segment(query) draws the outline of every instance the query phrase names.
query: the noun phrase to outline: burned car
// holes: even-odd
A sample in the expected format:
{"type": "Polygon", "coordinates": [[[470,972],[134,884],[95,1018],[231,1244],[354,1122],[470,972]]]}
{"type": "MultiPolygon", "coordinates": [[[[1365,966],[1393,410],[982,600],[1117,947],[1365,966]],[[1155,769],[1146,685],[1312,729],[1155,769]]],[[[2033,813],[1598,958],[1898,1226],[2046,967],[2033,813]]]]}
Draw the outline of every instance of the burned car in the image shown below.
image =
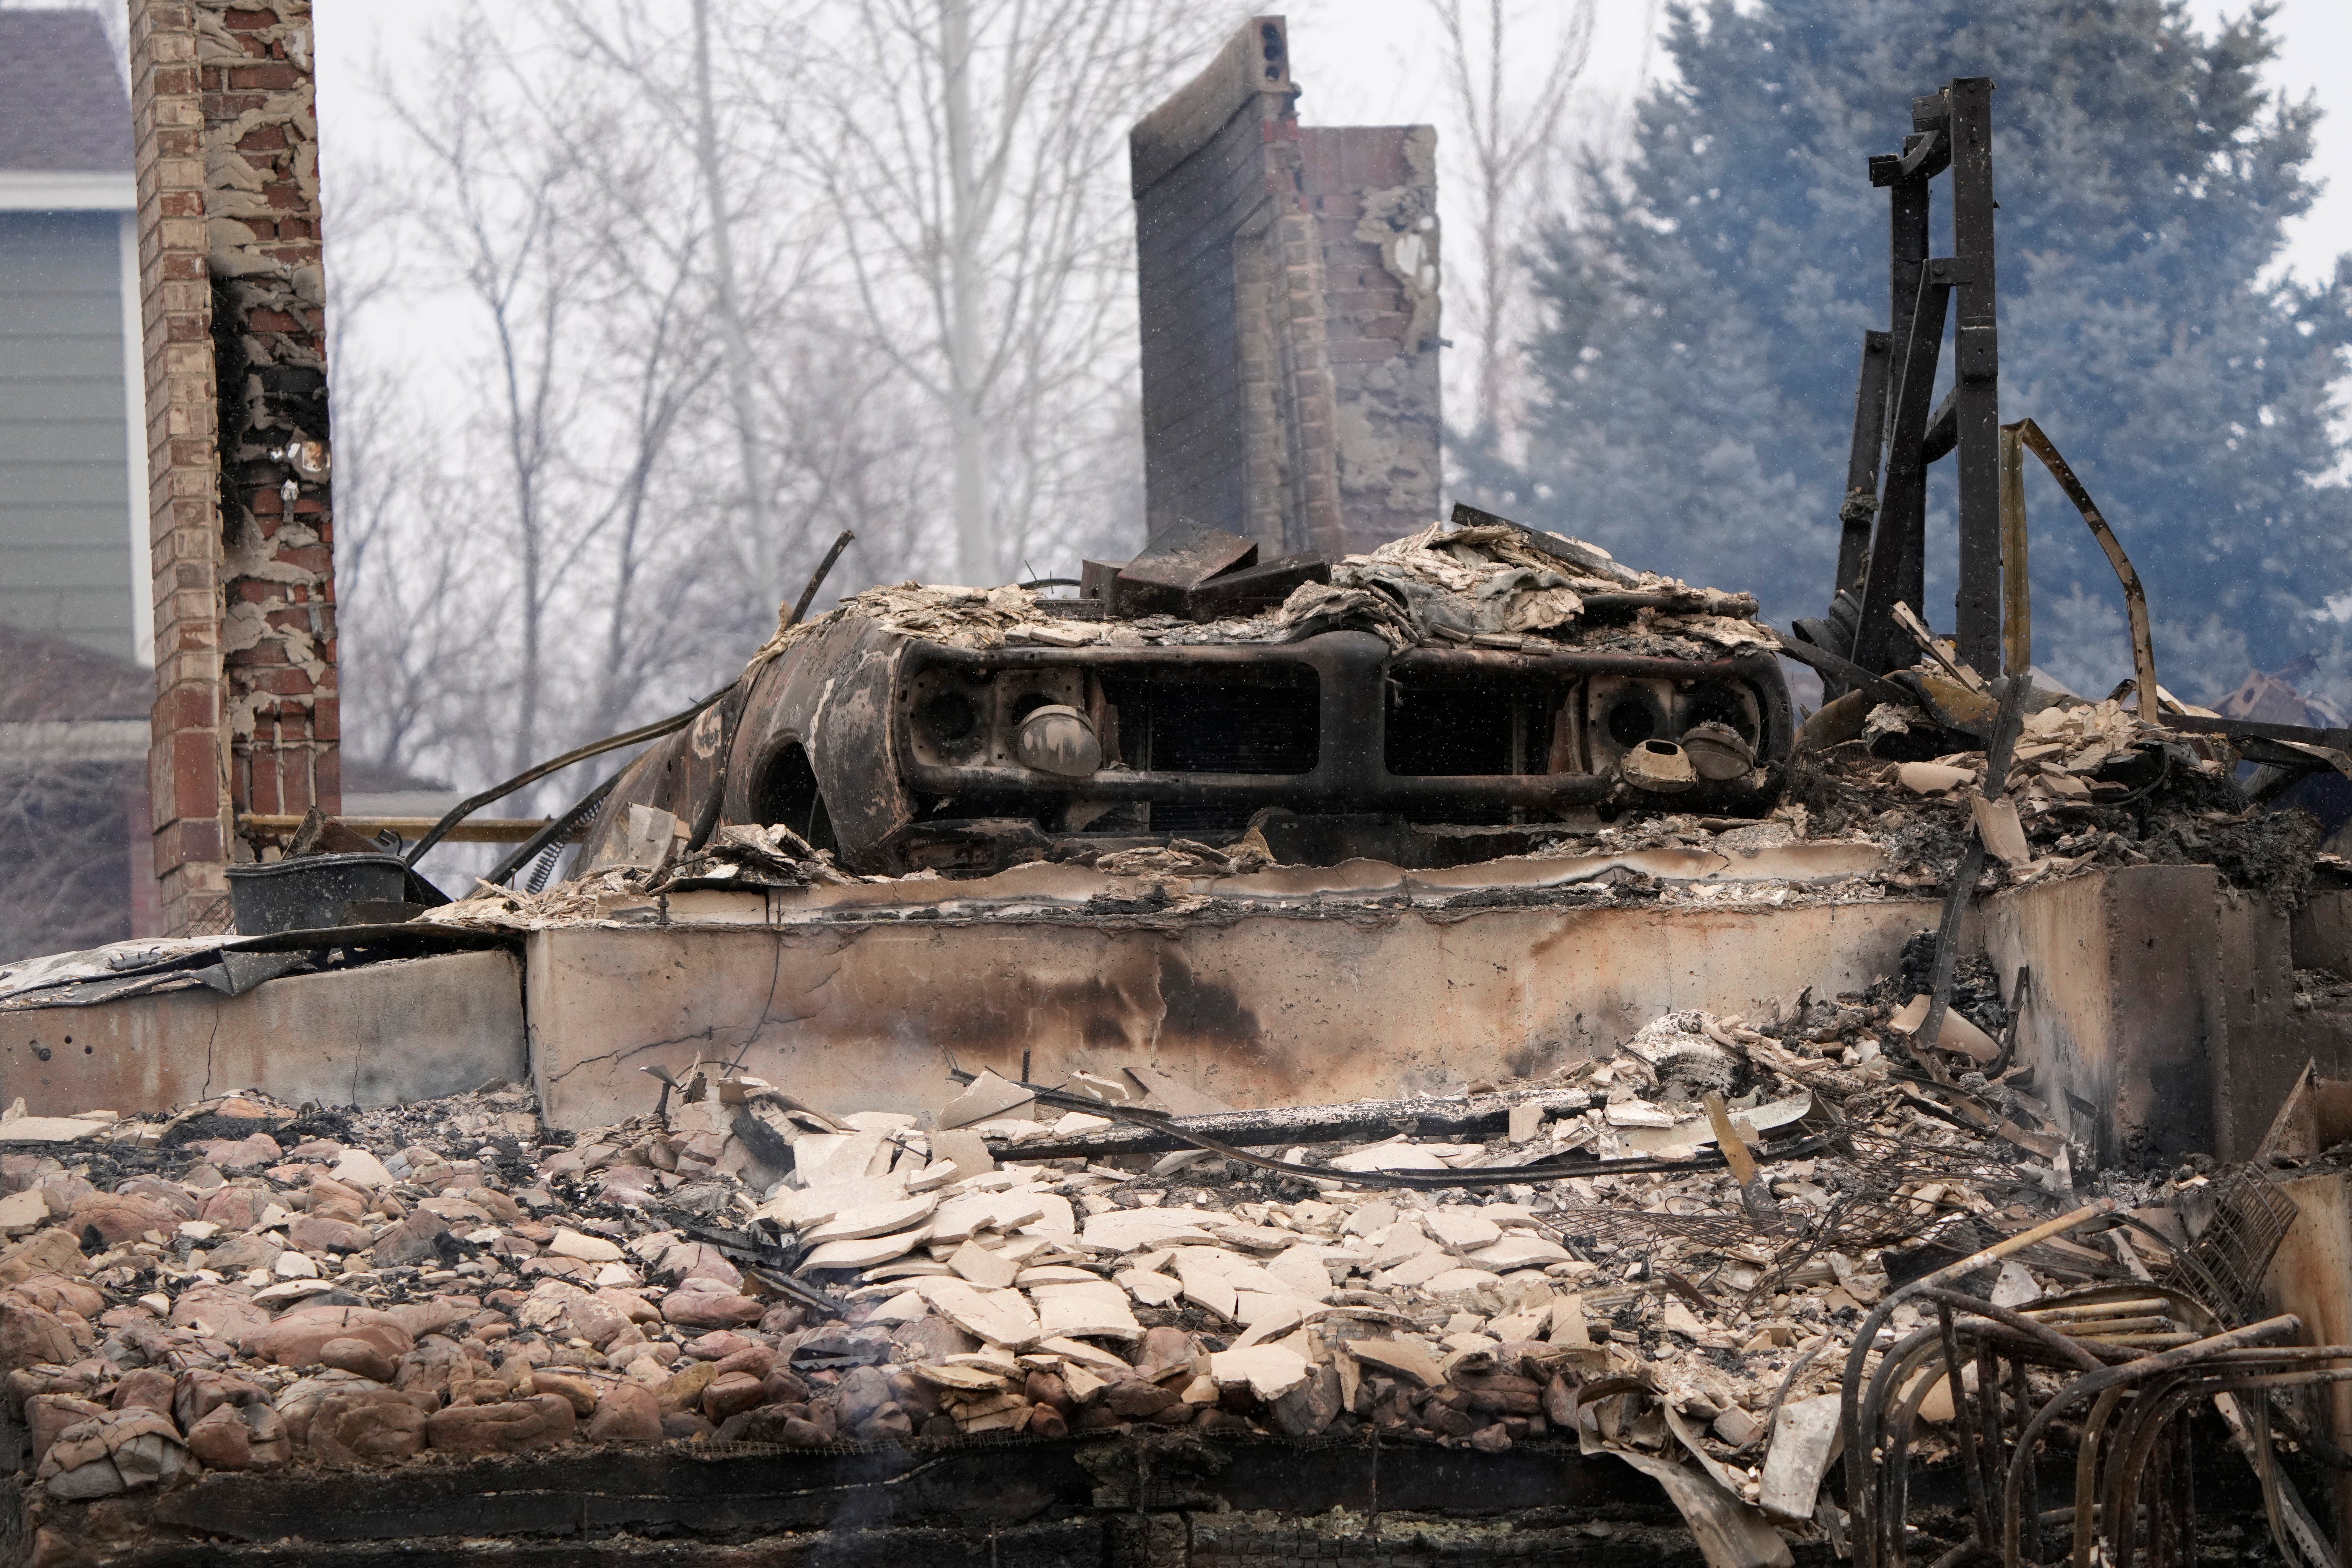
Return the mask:
{"type": "Polygon", "coordinates": [[[1206,532],[1115,568],[1090,564],[1079,596],[904,584],[858,593],[822,617],[782,631],[725,698],[627,768],[575,864],[593,866],[640,805],[672,813],[697,846],[722,824],[783,825],[851,872],[986,872],[1035,858],[1091,862],[1105,854],[1182,841],[1230,845],[1251,834],[1276,861],[1325,865],[1361,855],[1412,868],[1528,852],[1634,805],[1725,816],[1761,816],[1779,799],[1793,724],[1772,633],[1754,621],[1755,600],[1629,570],[1596,548],[1463,509],[1446,524],[1334,564],[1308,555],[1260,563],[1248,541],[1206,532]]]}

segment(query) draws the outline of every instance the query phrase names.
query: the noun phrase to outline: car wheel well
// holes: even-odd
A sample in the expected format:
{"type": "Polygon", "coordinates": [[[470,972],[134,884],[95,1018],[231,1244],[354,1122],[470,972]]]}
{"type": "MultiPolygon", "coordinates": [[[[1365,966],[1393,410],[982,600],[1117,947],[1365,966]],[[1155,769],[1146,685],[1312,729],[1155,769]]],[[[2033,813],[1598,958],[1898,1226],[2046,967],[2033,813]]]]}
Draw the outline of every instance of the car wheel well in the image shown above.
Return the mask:
{"type": "Polygon", "coordinates": [[[752,820],[763,825],[783,825],[801,836],[814,848],[838,852],[838,846],[823,794],[805,748],[796,741],[782,745],[764,762],[750,782],[748,804],[752,820]]]}

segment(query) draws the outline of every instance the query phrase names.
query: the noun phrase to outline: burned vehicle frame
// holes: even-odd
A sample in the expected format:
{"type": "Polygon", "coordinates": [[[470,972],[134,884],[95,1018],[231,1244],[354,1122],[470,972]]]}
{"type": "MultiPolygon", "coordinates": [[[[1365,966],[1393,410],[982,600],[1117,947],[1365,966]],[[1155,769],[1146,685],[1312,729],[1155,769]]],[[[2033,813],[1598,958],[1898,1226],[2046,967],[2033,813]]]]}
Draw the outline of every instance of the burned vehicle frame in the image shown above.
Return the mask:
{"type": "MultiPolygon", "coordinates": [[[[1517,651],[1476,647],[1405,647],[1364,630],[1330,630],[1286,643],[1202,641],[1143,647],[961,647],[912,635],[852,612],[838,612],[751,673],[698,721],[644,754],[623,773],[577,863],[590,865],[634,804],[666,809],[704,838],[717,824],[783,824],[855,872],[992,871],[1025,859],[1077,859],[1181,839],[1228,845],[1256,830],[1276,860],[1325,864],[1361,856],[1407,866],[1456,864],[1534,849],[1651,793],[1627,779],[1625,758],[1647,746],[1673,753],[1695,730],[1723,737],[1733,755],[1666,785],[1675,808],[1725,816],[1759,816],[1777,801],[1794,721],[1776,657],[1759,647],[1698,661],[1541,644],[1517,651]]],[[[1097,610],[1082,601],[1039,600],[1045,615],[1097,610]]]]}

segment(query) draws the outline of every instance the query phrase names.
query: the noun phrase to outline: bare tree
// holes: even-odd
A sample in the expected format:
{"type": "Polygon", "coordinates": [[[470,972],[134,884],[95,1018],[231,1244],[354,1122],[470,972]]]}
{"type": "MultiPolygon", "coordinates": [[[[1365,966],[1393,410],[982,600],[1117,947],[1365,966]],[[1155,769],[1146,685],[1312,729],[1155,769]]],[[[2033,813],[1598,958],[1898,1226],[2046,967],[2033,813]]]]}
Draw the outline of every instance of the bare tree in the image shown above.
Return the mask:
{"type": "MultiPolygon", "coordinates": [[[[793,100],[797,62],[806,54],[795,14],[747,4],[694,0],[688,27],[665,33],[645,11],[579,0],[557,0],[563,35],[583,64],[601,68],[629,86],[690,153],[690,186],[701,215],[701,281],[725,370],[726,413],[739,483],[731,502],[742,514],[735,538],[742,568],[758,595],[772,600],[787,589],[785,563],[802,542],[797,527],[777,525],[778,505],[768,447],[773,438],[772,389],[763,385],[762,363],[794,311],[808,285],[821,229],[784,175],[780,141],[795,131],[790,113],[776,107],[793,100]]],[[[660,230],[649,228],[640,238],[656,247],[663,243],[660,230]]]]}
{"type": "Polygon", "coordinates": [[[761,467],[751,343],[736,268],[728,163],[721,158],[718,127],[719,106],[712,64],[710,0],[694,0],[694,142],[697,171],[709,212],[712,252],[711,286],[720,325],[749,532],[755,556],[761,561],[761,583],[776,588],[772,561],[775,542],[769,522],[769,495],[761,467]]]}
{"type": "Polygon", "coordinates": [[[1457,266],[1449,281],[1469,284],[1447,303],[1466,312],[1475,331],[1475,404],[1478,438],[1490,442],[1500,437],[1511,419],[1511,347],[1515,317],[1525,305],[1527,276],[1521,247],[1549,210],[1542,174],[1559,148],[1564,120],[1591,54],[1598,0],[1571,0],[1564,6],[1546,5],[1539,23],[1505,0],[1426,0],[1442,37],[1440,64],[1451,109],[1463,135],[1475,275],[1466,280],[1457,266]],[[1525,79],[1530,59],[1541,65],[1531,91],[1515,89],[1514,79],[1525,79]]]}
{"type": "Polygon", "coordinates": [[[514,573],[502,620],[514,644],[507,742],[497,765],[526,766],[561,732],[614,720],[635,701],[667,650],[644,631],[656,556],[683,557],[677,540],[648,524],[693,408],[709,377],[699,258],[708,237],[688,185],[683,200],[660,147],[609,93],[583,93],[573,75],[550,80],[543,61],[495,29],[478,8],[467,16],[457,70],[429,107],[401,106],[404,123],[425,154],[437,203],[426,203],[424,226],[487,329],[486,420],[453,443],[497,480],[475,489],[469,510],[504,542],[514,573]],[[600,622],[601,637],[582,637],[575,628],[600,622]]]}
{"type": "Polygon", "coordinates": [[[551,495],[579,390],[562,354],[592,259],[567,220],[585,185],[563,146],[537,132],[529,106],[515,103],[509,47],[477,8],[466,16],[453,50],[457,68],[429,108],[394,101],[448,205],[429,209],[425,227],[487,325],[492,356],[494,422],[486,434],[506,494],[495,508],[478,491],[477,515],[507,536],[519,576],[505,617],[520,641],[509,758],[518,768],[537,756],[545,692],[547,625],[568,542],[551,495]]]}
{"type": "Polygon", "coordinates": [[[131,935],[127,800],[138,777],[137,764],[0,761],[0,963],[41,953],[72,951],[127,939],[131,935]]]}
{"type": "Polygon", "coordinates": [[[323,171],[334,222],[328,230],[328,358],[332,377],[339,685],[342,695],[344,752],[386,771],[419,754],[479,744],[479,703],[456,699],[455,687],[473,680],[492,644],[496,607],[468,589],[483,574],[478,542],[465,531],[419,529],[414,524],[457,503],[442,462],[439,433],[404,395],[403,379],[393,366],[360,350],[361,325],[400,301],[401,265],[415,237],[395,183],[376,166],[341,163],[323,171]]]}
{"type": "Polygon", "coordinates": [[[591,0],[516,10],[475,3],[387,100],[404,135],[383,169],[330,182],[348,730],[382,762],[475,781],[673,707],[738,668],[840,528],[858,532],[832,590],[924,572],[956,554],[961,498],[981,495],[980,580],[1140,517],[1126,128],[1223,28],[1166,0],[693,0],[668,8],[591,0]],[[393,320],[414,300],[434,310],[430,357],[394,363],[388,332],[342,331],[351,320],[393,320]],[[387,195],[381,221],[357,221],[367,188],[387,195]]]}
{"type": "Polygon", "coordinates": [[[1169,0],[859,0],[836,42],[830,135],[811,148],[814,177],[843,216],[843,255],[874,347],[940,414],[948,442],[958,577],[972,583],[996,582],[1036,542],[1038,524],[1083,497],[1111,433],[1088,411],[1132,373],[1131,218],[1123,179],[1125,129],[1220,30],[1224,14],[1169,0]],[[992,472],[992,455],[1010,457],[1017,483],[992,472]]]}

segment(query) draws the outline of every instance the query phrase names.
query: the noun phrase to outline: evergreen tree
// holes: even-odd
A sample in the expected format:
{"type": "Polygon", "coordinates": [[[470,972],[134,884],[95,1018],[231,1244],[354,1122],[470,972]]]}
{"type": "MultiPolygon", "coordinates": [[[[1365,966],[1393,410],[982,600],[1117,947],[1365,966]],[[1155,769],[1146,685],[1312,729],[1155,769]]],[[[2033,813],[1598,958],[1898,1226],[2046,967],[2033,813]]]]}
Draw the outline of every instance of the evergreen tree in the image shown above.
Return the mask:
{"type": "MultiPolygon", "coordinates": [[[[2266,667],[2338,640],[2326,601],[2352,593],[2345,444],[2330,432],[2330,391],[2352,339],[2352,257],[2323,289],[2263,280],[2285,221],[2308,206],[2314,107],[2265,94],[2258,73],[2275,50],[2262,6],[2208,38],[2169,0],[1712,0],[1674,12],[1667,41],[1679,74],[1642,103],[1635,152],[1620,171],[1587,170],[1591,193],[1578,221],[1546,234],[1538,259],[1549,326],[1529,349],[1544,391],[1520,468],[1474,455],[1466,476],[1506,510],[1603,543],[1631,563],[1759,594],[1775,620],[1821,612],[1829,596],[1862,331],[1887,326],[1887,195],[1867,184],[1865,157],[1900,150],[1912,100],[1960,75],[1993,77],[2003,421],[2035,416],[2100,500],[2149,590],[2165,683],[2186,697],[2227,691],[2252,660],[2266,667]]],[[[2130,668],[2114,575],[2054,485],[2029,462],[2037,662],[2096,696],[2130,668]]],[[[1948,630],[1956,572],[1950,459],[1932,471],[1927,617],[1948,630]]],[[[1936,255],[1950,254],[1948,180],[1937,181],[1936,255]]]]}

